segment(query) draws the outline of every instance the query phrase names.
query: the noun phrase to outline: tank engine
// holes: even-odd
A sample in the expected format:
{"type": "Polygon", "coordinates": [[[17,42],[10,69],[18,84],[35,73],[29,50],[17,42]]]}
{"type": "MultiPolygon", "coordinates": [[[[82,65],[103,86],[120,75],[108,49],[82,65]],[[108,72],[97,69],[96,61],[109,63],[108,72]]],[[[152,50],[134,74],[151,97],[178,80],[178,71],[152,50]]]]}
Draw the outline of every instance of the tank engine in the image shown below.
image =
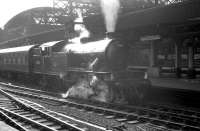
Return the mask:
{"type": "MultiPolygon", "coordinates": [[[[65,50],[67,54],[68,66],[68,71],[70,76],[66,79],[73,79],[69,77],[72,77],[76,80],[80,78],[81,75],[82,79],[82,84],[84,80],[85,81],[89,81],[87,82],[89,83],[84,85],[89,88],[92,86],[94,90],[101,90],[100,92],[104,93],[105,97],[104,96],[103,101],[109,101],[113,100],[114,96],[116,98],[123,97],[118,94],[123,91],[118,90],[118,92],[112,88],[117,83],[118,85],[117,80],[116,80],[119,74],[119,72],[125,72],[127,63],[126,59],[128,55],[128,48],[120,42],[120,41],[107,38],[108,39],[105,39],[93,42],[89,42],[84,44],[74,44],[74,43],[66,45],[65,50]],[[99,86],[100,82],[103,87],[99,86]],[[99,87],[103,88],[105,89],[99,89],[99,87]],[[94,84],[95,82],[95,86],[94,88],[94,84]],[[96,80],[93,79],[95,78],[96,80]]],[[[115,88],[117,88],[116,85],[115,88]]],[[[79,86],[81,85],[76,85],[79,86]]],[[[78,88],[80,87],[75,87],[78,88]]]]}

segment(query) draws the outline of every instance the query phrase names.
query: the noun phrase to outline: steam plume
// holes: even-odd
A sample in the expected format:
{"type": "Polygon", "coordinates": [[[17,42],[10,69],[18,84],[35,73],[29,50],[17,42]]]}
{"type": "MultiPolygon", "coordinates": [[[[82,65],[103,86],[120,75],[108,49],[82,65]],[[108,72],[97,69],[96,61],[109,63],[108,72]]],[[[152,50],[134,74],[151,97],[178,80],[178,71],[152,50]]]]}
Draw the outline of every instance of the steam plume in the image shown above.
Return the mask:
{"type": "Polygon", "coordinates": [[[101,5],[102,11],[104,15],[104,19],[106,24],[106,28],[107,32],[113,32],[115,31],[115,27],[117,22],[118,14],[120,8],[120,4],[119,0],[101,0],[101,5]]]}
{"type": "Polygon", "coordinates": [[[79,35],[79,36],[72,39],[69,41],[72,41],[76,43],[80,43],[78,44],[82,43],[80,42],[82,38],[88,38],[90,36],[90,32],[88,31],[83,23],[83,18],[82,13],[80,9],[76,9],[77,15],[78,17],[73,21],[75,22],[74,29],[79,35]]]}

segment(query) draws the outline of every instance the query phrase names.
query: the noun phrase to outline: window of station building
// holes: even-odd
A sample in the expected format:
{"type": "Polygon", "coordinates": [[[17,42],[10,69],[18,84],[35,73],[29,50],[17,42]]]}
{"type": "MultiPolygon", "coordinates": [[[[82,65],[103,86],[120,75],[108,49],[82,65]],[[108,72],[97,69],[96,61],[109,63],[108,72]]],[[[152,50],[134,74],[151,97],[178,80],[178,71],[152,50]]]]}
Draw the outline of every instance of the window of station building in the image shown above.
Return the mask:
{"type": "Polygon", "coordinates": [[[131,49],[130,48],[128,64],[131,68],[139,68],[148,67],[150,64],[150,44],[140,43],[135,44],[131,49]]]}
{"type": "Polygon", "coordinates": [[[194,48],[194,65],[196,68],[200,68],[200,46],[198,46],[194,48]]]}
{"type": "Polygon", "coordinates": [[[164,67],[175,67],[175,58],[176,60],[175,51],[175,42],[173,40],[169,39],[166,39],[156,42],[154,47],[155,49],[154,48],[156,62],[155,62],[157,66],[164,67]]]}
{"type": "Polygon", "coordinates": [[[185,47],[184,44],[181,48],[181,66],[183,67],[187,67],[188,65],[188,48],[185,44],[185,47]]]}

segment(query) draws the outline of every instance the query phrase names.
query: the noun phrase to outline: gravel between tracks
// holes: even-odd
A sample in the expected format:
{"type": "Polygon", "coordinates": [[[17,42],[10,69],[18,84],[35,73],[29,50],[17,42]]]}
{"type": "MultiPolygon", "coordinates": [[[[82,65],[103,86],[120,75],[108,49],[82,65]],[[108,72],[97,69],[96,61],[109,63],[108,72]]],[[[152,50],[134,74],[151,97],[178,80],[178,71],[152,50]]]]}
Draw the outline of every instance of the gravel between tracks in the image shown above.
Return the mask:
{"type": "Polygon", "coordinates": [[[136,126],[140,125],[138,124],[129,124],[121,122],[119,122],[113,118],[107,119],[109,118],[105,118],[105,116],[97,114],[97,113],[87,111],[75,108],[76,107],[70,107],[66,105],[57,106],[46,103],[45,104],[43,100],[29,98],[25,97],[21,97],[31,101],[37,103],[50,110],[57,112],[73,117],[78,118],[86,122],[89,122],[98,125],[102,126],[102,125],[108,129],[116,129],[116,131],[136,131],[136,126]],[[120,128],[125,130],[117,130],[117,128],[119,129],[120,128]]]}

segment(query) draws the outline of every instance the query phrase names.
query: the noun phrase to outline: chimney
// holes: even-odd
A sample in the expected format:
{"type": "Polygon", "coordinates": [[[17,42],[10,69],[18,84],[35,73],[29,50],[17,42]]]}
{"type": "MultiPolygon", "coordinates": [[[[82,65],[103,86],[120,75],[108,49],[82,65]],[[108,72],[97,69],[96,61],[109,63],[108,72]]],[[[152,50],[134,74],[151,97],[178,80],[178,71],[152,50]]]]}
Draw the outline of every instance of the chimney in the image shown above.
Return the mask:
{"type": "Polygon", "coordinates": [[[106,38],[115,39],[118,37],[116,32],[106,32],[106,38]]]}

